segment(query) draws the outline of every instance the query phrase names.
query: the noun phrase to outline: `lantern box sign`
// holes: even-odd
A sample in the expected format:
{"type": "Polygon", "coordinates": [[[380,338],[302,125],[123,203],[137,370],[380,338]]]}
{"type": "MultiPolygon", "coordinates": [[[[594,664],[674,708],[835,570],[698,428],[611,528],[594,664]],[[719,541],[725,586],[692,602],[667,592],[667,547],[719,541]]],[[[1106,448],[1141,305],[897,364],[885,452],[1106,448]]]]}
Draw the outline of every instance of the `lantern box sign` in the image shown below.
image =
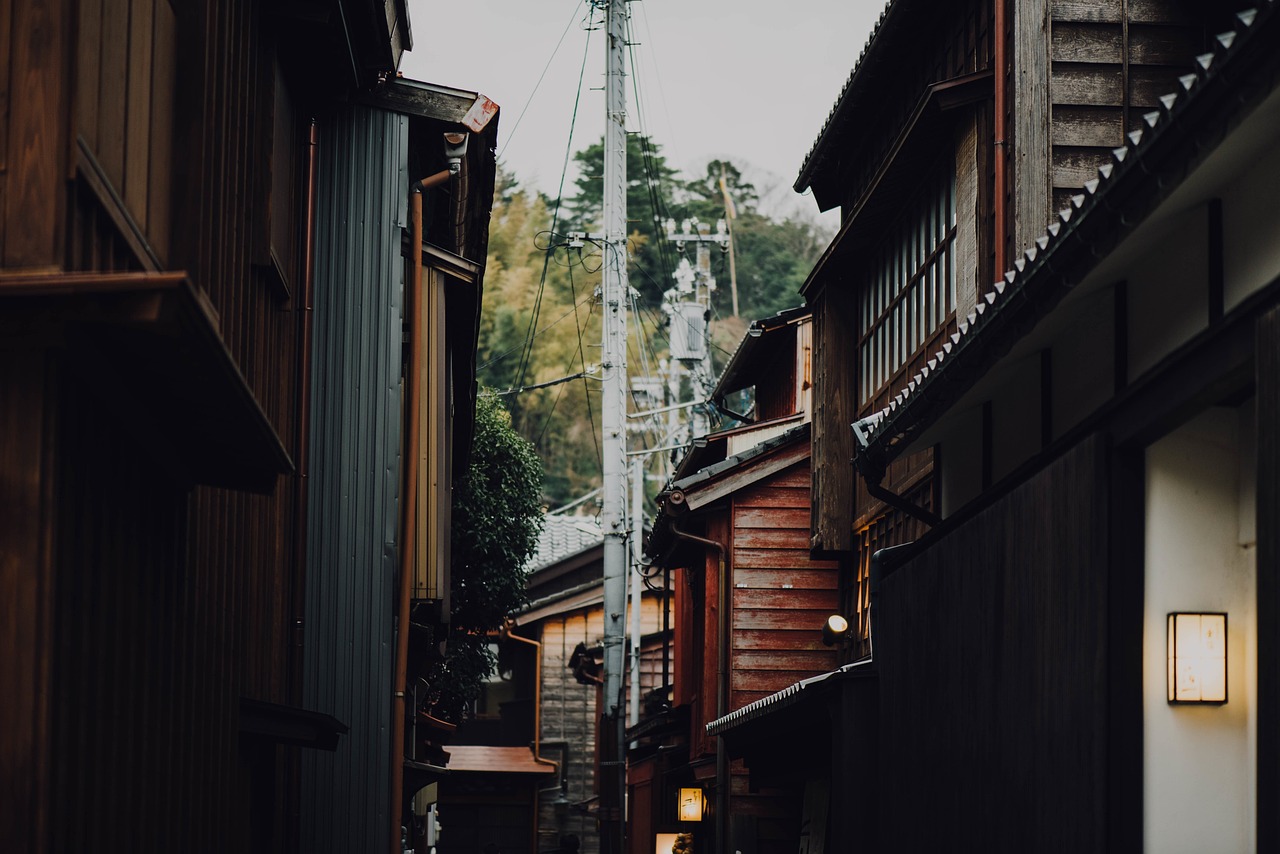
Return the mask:
{"type": "Polygon", "coordinates": [[[695,787],[683,787],[679,789],[678,810],[678,820],[682,822],[698,822],[702,820],[704,799],[702,789],[695,787]]]}
{"type": "Polygon", "coordinates": [[[1227,615],[1223,613],[1169,613],[1168,618],[1168,703],[1173,704],[1223,704],[1227,702],[1227,615]]]}

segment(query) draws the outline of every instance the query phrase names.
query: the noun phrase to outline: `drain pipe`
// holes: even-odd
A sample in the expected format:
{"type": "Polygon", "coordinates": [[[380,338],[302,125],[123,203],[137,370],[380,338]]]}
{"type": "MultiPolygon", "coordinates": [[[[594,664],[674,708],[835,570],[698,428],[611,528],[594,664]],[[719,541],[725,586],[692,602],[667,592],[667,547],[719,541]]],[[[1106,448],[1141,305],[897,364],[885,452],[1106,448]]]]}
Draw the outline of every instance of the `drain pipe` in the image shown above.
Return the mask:
{"type": "Polygon", "coordinates": [[[995,32],[993,64],[995,68],[994,87],[993,167],[994,173],[994,254],[993,281],[1001,281],[1006,269],[1007,214],[1006,209],[1006,160],[1007,156],[1006,99],[1007,67],[1006,44],[1006,0],[994,0],[994,18],[993,27],[995,32]]]}
{"type": "Polygon", "coordinates": [[[408,647],[415,558],[417,553],[418,484],[420,479],[422,384],[421,344],[424,331],[421,315],[423,270],[422,257],[423,230],[422,217],[422,191],[459,178],[466,149],[466,134],[445,134],[445,144],[449,167],[414,183],[410,188],[410,278],[405,302],[409,325],[410,355],[405,405],[407,409],[406,470],[400,544],[400,578],[397,615],[391,741],[391,853],[398,854],[403,850],[401,831],[403,819],[403,773],[408,647]]]}
{"type": "MultiPolygon", "coordinates": [[[[550,766],[555,769],[556,779],[560,781],[560,762],[542,757],[540,753],[541,672],[542,666],[542,643],[517,635],[512,632],[514,625],[509,619],[504,624],[500,633],[502,638],[519,642],[535,648],[534,701],[534,727],[533,750],[534,759],[536,763],[550,766]]],[[[555,787],[539,791],[549,791],[559,788],[559,784],[555,787]]]]}
{"type": "Polygon", "coordinates": [[[900,495],[889,490],[882,485],[885,474],[885,466],[875,464],[865,453],[869,446],[867,430],[875,416],[852,423],[852,427],[858,447],[854,460],[855,469],[862,475],[867,491],[872,497],[933,527],[941,524],[941,517],[929,510],[912,503],[900,495]]]}
{"type": "MultiPolygon", "coordinates": [[[[701,545],[716,550],[718,558],[717,597],[718,616],[717,623],[717,719],[727,714],[728,643],[729,633],[728,582],[726,571],[726,549],[722,543],[683,531],[678,526],[677,521],[673,520],[671,530],[676,538],[701,545]]],[[[728,760],[723,735],[716,734],[716,852],[725,852],[728,841],[728,817],[729,785],[728,760]]],[[[681,510],[686,506],[683,492],[675,491],[668,496],[668,503],[681,510]]]]}

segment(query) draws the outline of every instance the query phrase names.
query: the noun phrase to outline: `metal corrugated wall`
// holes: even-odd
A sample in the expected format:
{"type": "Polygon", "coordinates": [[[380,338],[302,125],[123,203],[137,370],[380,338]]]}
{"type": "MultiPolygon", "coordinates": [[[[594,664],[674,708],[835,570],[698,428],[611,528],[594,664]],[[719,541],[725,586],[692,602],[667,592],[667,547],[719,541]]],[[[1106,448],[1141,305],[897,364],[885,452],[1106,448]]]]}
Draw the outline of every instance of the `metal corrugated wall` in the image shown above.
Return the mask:
{"type": "Polygon", "coordinates": [[[387,841],[396,541],[401,408],[402,277],[401,236],[407,187],[408,120],[394,114],[354,106],[324,121],[321,139],[313,319],[313,386],[304,680],[304,706],[336,716],[351,728],[333,755],[307,751],[303,761],[302,851],[345,852],[384,850],[387,841]]]}

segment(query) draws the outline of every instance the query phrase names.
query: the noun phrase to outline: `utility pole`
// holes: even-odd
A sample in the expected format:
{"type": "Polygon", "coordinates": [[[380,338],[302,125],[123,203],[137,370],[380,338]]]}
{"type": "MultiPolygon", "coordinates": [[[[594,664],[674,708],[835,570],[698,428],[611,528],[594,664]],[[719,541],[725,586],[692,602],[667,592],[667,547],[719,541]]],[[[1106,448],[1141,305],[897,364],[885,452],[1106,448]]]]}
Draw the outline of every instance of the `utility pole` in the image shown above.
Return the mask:
{"type": "Polygon", "coordinates": [[[625,520],[626,440],[626,319],[629,288],[627,274],[625,86],[626,0],[606,0],[606,117],[603,200],[604,250],[602,293],[602,432],[602,487],[604,631],[604,710],[601,722],[601,849],[604,854],[623,854],[625,835],[623,816],[625,782],[623,740],[624,725],[622,684],[626,604],[627,534],[625,520]]]}
{"type": "MultiPolygon", "coordinates": [[[[709,317],[712,294],[717,286],[711,272],[711,247],[716,244],[724,251],[728,250],[730,238],[725,220],[718,221],[713,235],[709,224],[687,219],[681,223],[679,233],[674,219],[669,219],[664,226],[668,240],[673,241],[682,257],[675,273],[676,286],[664,294],[664,310],[670,318],[671,369],[673,377],[678,377],[679,366],[683,366],[690,374],[693,393],[696,399],[707,399],[714,385],[714,376],[709,339],[709,317]],[[691,243],[695,246],[695,262],[692,266],[684,256],[686,245],[691,243]]],[[[710,420],[705,407],[695,407],[691,415],[692,438],[709,432],[710,420]]],[[[679,387],[677,378],[673,383],[673,390],[679,387]]]]}

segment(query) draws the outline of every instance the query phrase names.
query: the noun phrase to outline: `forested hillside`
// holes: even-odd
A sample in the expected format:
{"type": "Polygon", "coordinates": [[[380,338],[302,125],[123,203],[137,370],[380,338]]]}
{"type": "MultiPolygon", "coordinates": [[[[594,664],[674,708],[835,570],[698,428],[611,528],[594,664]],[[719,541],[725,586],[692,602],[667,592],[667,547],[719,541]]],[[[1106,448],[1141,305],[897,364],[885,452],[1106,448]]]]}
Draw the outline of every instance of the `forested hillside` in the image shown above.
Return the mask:
{"type": "MultiPolygon", "coordinates": [[[[598,142],[573,155],[580,174],[561,204],[519,184],[519,176],[500,171],[492,217],[478,362],[480,384],[499,391],[517,430],[533,443],[545,467],[544,499],[554,509],[599,486],[599,379],[600,331],[594,293],[600,283],[601,252],[591,240],[572,241],[569,234],[599,230],[603,147],[598,142]]],[[[693,217],[712,223],[726,216],[725,189],[730,198],[741,319],[732,316],[728,257],[714,249],[713,270],[719,286],[713,298],[712,332],[717,366],[722,366],[751,320],[801,303],[797,290],[828,240],[812,223],[790,218],[776,220],[759,209],[757,191],[731,162],[711,161],[702,175],[686,179],[668,165],[657,144],[642,135],[628,136],[628,218],[631,229],[629,278],[636,297],[629,325],[629,370],[632,377],[657,370],[657,361],[667,356],[667,330],[660,303],[680,256],[664,237],[663,221],[693,217]]]]}

